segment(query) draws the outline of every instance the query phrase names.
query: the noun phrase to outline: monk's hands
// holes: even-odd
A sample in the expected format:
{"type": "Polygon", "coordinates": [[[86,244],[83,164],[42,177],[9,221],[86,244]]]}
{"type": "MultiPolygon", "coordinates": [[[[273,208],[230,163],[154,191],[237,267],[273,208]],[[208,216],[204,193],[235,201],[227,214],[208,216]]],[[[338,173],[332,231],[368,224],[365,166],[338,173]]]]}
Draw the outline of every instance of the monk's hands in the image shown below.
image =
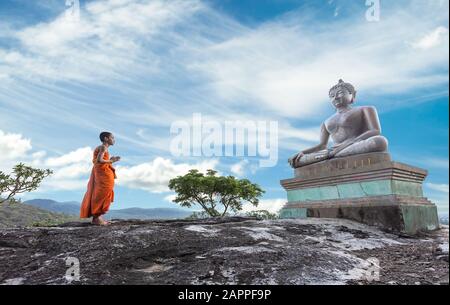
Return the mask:
{"type": "Polygon", "coordinates": [[[120,161],[121,158],[118,156],[114,156],[110,158],[111,162],[114,163],[120,161]]]}
{"type": "Polygon", "coordinates": [[[297,165],[300,160],[302,156],[303,158],[304,154],[303,152],[300,152],[296,154],[295,155],[288,159],[288,161],[291,167],[295,167],[296,163],[297,165]]]}

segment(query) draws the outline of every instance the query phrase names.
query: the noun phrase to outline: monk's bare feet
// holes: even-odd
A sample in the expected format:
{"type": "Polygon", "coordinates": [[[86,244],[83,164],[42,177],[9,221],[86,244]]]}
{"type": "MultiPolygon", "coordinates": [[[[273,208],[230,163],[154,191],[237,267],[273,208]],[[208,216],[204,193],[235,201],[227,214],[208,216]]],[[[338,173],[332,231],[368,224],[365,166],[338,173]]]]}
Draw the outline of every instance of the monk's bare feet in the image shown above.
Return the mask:
{"type": "Polygon", "coordinates": [[[107,221],[105,221],[101,216],[99,217],[94,217],[92,221],[92,224],[96,225],[105,226],[111,224],[107,221]]]}

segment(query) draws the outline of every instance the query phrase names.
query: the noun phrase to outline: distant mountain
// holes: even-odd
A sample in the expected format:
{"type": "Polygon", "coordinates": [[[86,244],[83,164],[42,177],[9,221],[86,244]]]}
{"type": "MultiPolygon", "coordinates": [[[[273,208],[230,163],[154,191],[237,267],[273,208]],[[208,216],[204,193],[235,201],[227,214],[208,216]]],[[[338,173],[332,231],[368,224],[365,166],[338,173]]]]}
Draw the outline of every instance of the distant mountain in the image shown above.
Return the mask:
{"type": "Polygon", "coordinates": [[[149,209],[137,208],[126,208],[128,209],[111,210],[107,213],[105,218],[110,219],[172,219],[183,218],[187,217],[192,214],[192,212],[179,209],[175,208],[153,208],[149,209]]]}
{"type": "MultiPolygon", "coordinates": [[[[141,208],[129,208],[125,209],[111,209],[104,218],[111,219],[171,219],[184,218],[190,216],[194,212],[176,208],[151,208],[147,209],[141,208]]],[[[23,202],[26,204],[48,211],[70,215],[78,217],[80,209],[80,203],[75,201],[60,202],[48,199],[34,199],[23,202]]],[[[439,215],[440,224],[449,224],[449,215],[444,213],[439,215]]]]}
{"type": "Polygon", "coordinates": [[[74,216],[51,212],[44,209],[41,209],[34,206],[18,203],[14,204],[4,203],[0,205],[0,227],[13,227],[36,226],[40,226],[55,225],[63,223],[78,220],[74,216]]]}
{"type": "Polygon", "coordinates": [[[30,205],[49,211],[71,215],[77,215],[78,217],[80,210],[80,203],[74,201],[66,202],[58,202],[53,200],[47,199],[32,199],[34,200],[29,200],[24,202],[25,204],[30,205]]]}
{"type": "MultiPolygon", "coordinates": [[[[184,218],[190,215],[193,212],[175,208],[151,208],[147,209],[141,208],[129,208],[125,209],[111,209],[104,217],[108,219],[171,219],[184,218]]],[[[34,199],[23,202],[26,204],[50,211],[55,212],[78,216],[80,211],[80,203],[71,201],[67,202],[59,202],[47,199],[34,199]]]]}

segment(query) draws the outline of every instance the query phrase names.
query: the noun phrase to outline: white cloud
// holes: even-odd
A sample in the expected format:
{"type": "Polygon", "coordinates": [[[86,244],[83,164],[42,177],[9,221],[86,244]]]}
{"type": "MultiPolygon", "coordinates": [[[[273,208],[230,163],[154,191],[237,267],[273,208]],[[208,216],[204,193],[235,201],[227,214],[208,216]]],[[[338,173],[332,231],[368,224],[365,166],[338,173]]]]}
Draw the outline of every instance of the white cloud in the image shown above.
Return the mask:
{"type": "Polygon", "coordinates": [[[62,180],[74,178],[84,177],[91,172],[92,167],[92,163],[90,162],[86,162],[86,160],[81,160],[81,161],[75,164],[73,164],[67,165],[57,169],[53,175],[52,177],[56,180],[62,180]]]}
{"type": "Polygon", "coordinates": [[[423,162],[425,164],[428,166],[436,168],[441,168],[448,169],[449,167],[449,160],[444,158],[430,157],[432,158],[425,158],[423,162]]]}
{"type": "MultiPolygon", "coordinates": [[[[314,12],[305,9],[252,28],[244,26],[209,7],[203,1],[109,1],[87,2],[79,23],[68,22],[63,14],[52,21],[25,28],[12,35],[20,40],[22,48],[14,51],[0,49],[0,55],[7,63],[0,73],[54,79],[96,82],[99,78],[109,83],[119,80],[132,83],[141,80],[172,79],[189,74],[189,81],[194,80],[204,98],[186,94],[174,96],[173,89],[159,88],[158,94],[170,93],[170,101],[164,100],[165,107],[180,116],[185,114],[187,108],[179,101],[195,97],[193,108],[199,103],[212,104],[210,108],[222,113],[224,108],[231,111],[236,104],[242,107],[258,107],[284,117],[306,118],[326,107],[328,89],[341,77],[354,83],[361,92],[380,92],[387,91],[401,93],[412,88],[434,86],[448,81],[447,73],[431,71],[448,63],[448,47],[441,44],[422,53],[406,42],[415,40],[418,33],[434,30],[425,37],[425,45],[430,45],[444,36],[444,27],[435,25],[444,18],[436,13],[443,9],[429,4],[421,4],[422,18],[415,18],[417,2],[403,8],[401,13],[385,13],[382,22],[376,23],[343,19],[330,22],[314,21],[314,12]],[[349,40],[356,43],[341,43],[349,40]]],[[[161,113],[155,104],[143,102],[149,109],[148,113],[161,113]]],[[[185,89],[187,93],[196,94],[195,89],[185,89]]],[[[149,89],[145,94],[154,94],[149,89]]]]}
{"type": "MultiPolygon", "coordinates": [[[[187,163],[175,163],[171,160],[160,157],[156,157],[153,161],[130,166],[116,165],[116,171],[118,178],[116,181],[117,185],[157,193],[165,192],[169,191],[168,186],[169,180],[179,175],[184,175],[191,169],[197,169],[202,172],[206,172],[207,169],[215,169],[218,163],[218,160],[209,160],[191,164],[187,163]]],[[[51,166],[48,167],[53,170],[54,174],[45,180],[42,185],[41,191],[81,190],[85,190],[92,168],[92,150],[88,147],[84,147],[68,153],[60,157],[47,158],[43,163],[51,166]]]]}
{"type": "Polygon", "coordinates": [[[238,177],[245,177],[251,174],[255,174],[258,170],[265,168],[260,166],[260,162],[256,159],[244,159],[240,161],[230,165],[230,172],[238,177]]]}
{"type": "Polygon", "coordinates": [[[165,195],[164,200],[169,202],[173,202],[173,200],[178,196],[175,194],[171,194],[166,196],[165,195]]]}
{"type": "Polygon", "coordinates": [[[289,125],[283,122],[279,128],[279,137],[281,141],[288,139],[295,140],[303,142],[319,142],[320,138],[320,126],[312,127],[296,128],[289,125]]]}
{"type": "Polygon", "coordinates": [[[438,213],[448,213],[449,209],[449,185],[447,184],[425,183],[426,188],[427,188],[431,191],[426,191],[427,195],[432,202],[436,204],[438,209],[438,213]]]}
{"type": "Polygon", "coordinates": [[[0,129],[0,160],[14,159],[24,157],[28,151],[32,150],[31,141],[25,138],[20,134],[12,133],[6,133],[0,129]]]}
{"type": "Polygon", "coordinates": [[[427,34],[419,40],[413,43],[412,46],[415,48],[425,50],[436,47],[442,44],[448,44],[448,38],[449,32],[448,28],[447,28],[443,26],[439,26],[431,32],[427,34]]]}
{"type": "Polygon", "coordinates": [[[47,152],[45,151],[38,151],[31,154],[33,160],[34,159],[39,160],[43,158],[47,155],[47,152]]]}
{"type": "MultiPolygon", "coordinates": [[[[341,77],[353,83],[360,92],[380,94],[384,92],[401,93],[413,88],[426,87],[445,84],[448,80],[447,73],[440,72],[430,73],[433,68],[437,69],[448,63],[448,47],[443,44],[425,53],[419,52],[404,42],[413,38],[416,33],[429,28],[430,24],[427,18],[419,19],[415,18],[414,12],[405,6],[405,11],[397,14],[385,15],[382,22],[376,23],[347,20],[318,24],[305,17],[306,11],[262,25],[256,29],[240,33],[232,39],[210,46],[202,51],[204,60],[191,65],[192,69],[203,72],[208,78],[214,80],[211,84],[221,97],[230,103],[258,104],[276,114],[286,117],[307,118],[317,113],[326,105],[328,89],[341,77]]],[[[424,10],[423,14],[433,18],[430,11],[424,10]]]]}
{"type": "Polygon", "coordinates": [[[39,168],[47,168],[52,170],[53,174],[45,179],[39,188],[36,192],[56,191],[67,190],[80,190],[86,188],[87,182],[92,166],[92,150],[88,147],[78,149],[59,157],[50,157],[45,159],[47,152],[42,150],[31,153],[32,148],[30,139],[24,139],[20,134],[6,134],[0,130],[0,156],[3,156],[3,160],[0,160],[0,169],[10,173],[13,166],[20,162],[39,168]]]}
{"type": "Polygon", "coordinates": [[[39,167],[52,169],[53,174],[44,180],[39,189],[39,192],[54,192],[66,190],[85,190],[86,188],[93,164],[92,165],[93,150],[89,147],[83,147],[57,157],[49,157],[43,160],[43,156],[47,154],[44,150],[33,154],[34,158],[32,164],[39,167]]]}
{"type": "Polygon", "coordinates": [[[440,184],[430,183],[426,183],[426,186],[432,190],[444,193],[449,193],[449,185],[447,184],[440,184]]]}
{"type": "Polygon", "coordinates": [[[10,37],[20,40],[23,49],[15,51],[7,51],[0,49],[0,54],[7,66],[6,71],[10,74],[18,75],[24,78],[40,78],[56,80],[95,81],[99,79],[126,79],[130,72],[138,73],[144,67],[148,73],[151,67],[156,68],[159,62],[151,50],[144,48],[144,41],[150,41],[163,30],[182,21],[200,9],[202,5],[197,1],[186,0],[164,1],[111,1],[97,1],[86,3],[81,12],[81,17],[79,21],[69,20],[64,12],[50,22],[44,22],[13,32],[9,32],[10,37]]]}
{"type": "Polygon", "coordinates": [[[178,176],[186,174],[191,169],[197,169],[202,172],[206,172],[207,169],[215,169],[218,163],[218,160],[208,160],[193,164],[183,163],[175,163],[171,160],[160,157],[156,157],[153,161],[132,166],[117,166],[117,184],[126,187],[140,189],[156,193],[160,193],[169,191],[168,186],[169,180],[178,176]]]}
{"type": "MultiPolygon", "coordinates": [[[[77,190],[82,191],[87,189],[88,180],[84,179],[53,179],[50,177],[46,180],[44,180],[39,188],[35,193],[60,192],[58,191],[72,191],[77,190]]],[[[81,197],[77,199],[82,200],[82,193],[80,193],[81,197]]]]}
{"type": "MultiPolygon", "coordinates": [[[[48,168],[52,170],[54,174],[44,180],[37,192],[42,192],[68,190],[81,190],[85,189],[93,166],[92,161],[93,150],[89,147],[83,147],[56,157],[49,157],[45,158],[48,152],[42,150],[26,155],[31,148],[31,141],[27,139],[23,139],[22,135],[5,133],[0,130],[0,150],[3,156],[7,156],[11,164],[18,162],[18,158],[25,159],[34,166],[44,168],[48,168]]],[[[171,160],[160,157],[156,157],[153,161],[132,166],[117,166],[118,184],[126,187],[135,188],[157,193],[168,191],[168,183],[170,179],[180,175],[186,174],[190,169],[197,169],[202,172],[206,172],[207,169],[215,169],[218,164],[218,160],[213,159],[190,164],[188,163],[175,163],[171,160]]]]}
{"type": "MultiPolygon", "coordinates": [[[[317,141],[318,128],[313,128],[324,112],[332,110],[327,100],[328,89],[341,77],[354,83],[360,93],[379,95],[388,92],[404,93],[414,89],[428,88],[448,82],[448,76],[441,68],[448,65],[448,48],[443,43],[424,51],[413,48],[409,42],[417,40],[418,33],[430,33],[447,19],[442,8],[418,2],[405,6],[401,12],[383,14],[383,21],[376,24],[353,19],[337,18],[330,22],[316,19],[315,13],[305,8],[257,26],[246,26],[208,6],[207,2],[193,0],[163,1],[127,1],[110,0],[89,2],[83,6],[80,23],[68,22],[63,13],[55,19],[5,33],[10,38],[19,40],[15,49],[0,48],[0,75],[6,78],[12,77],[7,85],[0,81],[0,98],[2,105],[25,117],[40,118],[32,124],[49,125],[72,124],[83,131],[108,126],[121,128],[120,138],[135,146],[144,147],[156,155],[169,150],[167,127],[172,122],[198,111],[220,119],[231,117],[264,117],[279,121],[280,148],[300,148],[317,141]],[[423,18],[417,19],[414,8],[418,6],[423,18]],[[100,93],[95,90],[100,82],[103,86],[100,93]],[[103,115],[97,116],[100,108],[103,115]]],[[[1,113],[10,124],[19,124],[1,113]]]]}
{"type": "Polygon", "coordinates": [[[23,135],[14,133],[6,133],[0,130],[0,169],[10,173],[12,166],[20,162],[39,168],[48,168],[55,172],[51,176],[45,179],[41,185],[40,191],[49,190],[54,191],[80,189],[86,187],[86,175],[90,172],[92,161],[92,149],[88,147],[81,148],[58,157],[53,157],[45,158],[48,152],[43,150],[32,152],[32,147],[31,140],[23,137],[23,135]]]}
{"type": "Polygon", "coordinates": [[[449,195],[444,193],[437,193],[430,196],[429,195],[429,200],[435,204],[436,204],[437,208],[439,214],[444,213],[448,213],[449,211],[449,195]]]}
{"type": "Polygon", "coordinates": [[[87,160],[92,160],[93,152],[93,150],[89,147],[83,147],[58,157],[51,157],[45,160],[45,164],[46,166],[57,167],[68,165],[75,163],[84,162],[87,160]]]}
{"type": "Polygon", "coordinates": [[[244,213],[252,211],[261,210],[266,210],[272,213],[278,213],[279,210],[285,205],[286,201],[286,199],[262,199],[261,201],[260,199],[258,206],[256,207],[252,205],[249,203],[244,203],[242,212],[244,213]]]}
{"type": "Polygon", "coordinates": [[[249,162],[248,160],[243,160],[239,162],[234,164],[230,167],[230,171],[234,174],[240,177],[244,176],[246,168],[249,162]]]}

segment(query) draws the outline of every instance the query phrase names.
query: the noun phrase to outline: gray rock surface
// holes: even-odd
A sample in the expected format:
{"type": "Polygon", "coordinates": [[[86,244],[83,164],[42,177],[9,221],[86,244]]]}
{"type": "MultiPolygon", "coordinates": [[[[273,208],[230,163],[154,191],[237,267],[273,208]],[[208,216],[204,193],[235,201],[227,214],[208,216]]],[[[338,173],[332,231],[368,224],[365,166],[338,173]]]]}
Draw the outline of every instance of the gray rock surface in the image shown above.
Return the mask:
{"type": "Polygon", "coordinates": [[[222,220],[170,221],[116,221],[109,227],[99,227],[84,223],[68,223],[57,227],[35,228],[0,228],[0,284],[6,284],[420,284],[448,284],[448,227],[419,237],[401,236],[383,232],[375,228],[343,219],[314,219],[261,221],[245,218],[227,218],[222,220]],[[67,257],[76,257],[80,263],[80,281],[74,281],[66,277],[66,261],[67,257]],[[379,279],[373,277],[372,270],[379,270],[379,279]],[[380,269],[374,269],[373,262],[379,263],[380,269]]]}

